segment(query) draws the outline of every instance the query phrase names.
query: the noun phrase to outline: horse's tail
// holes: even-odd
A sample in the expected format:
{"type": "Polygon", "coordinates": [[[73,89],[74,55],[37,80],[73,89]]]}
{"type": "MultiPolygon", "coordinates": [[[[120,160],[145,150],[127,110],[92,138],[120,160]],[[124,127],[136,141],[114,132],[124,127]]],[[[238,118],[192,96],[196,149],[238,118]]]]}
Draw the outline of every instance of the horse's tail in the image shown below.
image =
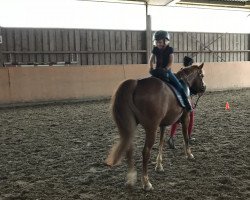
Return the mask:
{"type": "Polygon", "coordinates": [[[137,124],[136,119],[136,114],[134,113],[138,112],[133,102],[133,96],[135,88],[137,84],[137,80],[126,80],[120,85],[115,93],[112,98],[112,105],[111,105],[113,117],[116,124],[117,125],[120,136],[120,138],[118,142],[112,148],[110,152],[106,161],[106,163],[110,166],[112,166],[118,164],[121,160],[123,154],[130,148],[132,148],[132,143],[134,132],[136,128],[137,124]]]}

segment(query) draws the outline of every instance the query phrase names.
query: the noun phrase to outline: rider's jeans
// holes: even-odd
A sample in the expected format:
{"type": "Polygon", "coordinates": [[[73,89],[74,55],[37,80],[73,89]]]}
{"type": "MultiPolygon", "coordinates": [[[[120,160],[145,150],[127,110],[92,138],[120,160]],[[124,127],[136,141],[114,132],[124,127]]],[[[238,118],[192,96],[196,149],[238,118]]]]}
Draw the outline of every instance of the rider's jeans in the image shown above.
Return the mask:
{"type": "Polygon", "coordinates": [[[174,74],[173,74],[171,70],[169,70],[171,69],[167,70],[167,76],[171,84],[174,85],[174,86],[181,95],[182,97],[187,110],[190,111],[192,108],[186,94],[185,93],[183,88],[181,84],[174,74]]]}

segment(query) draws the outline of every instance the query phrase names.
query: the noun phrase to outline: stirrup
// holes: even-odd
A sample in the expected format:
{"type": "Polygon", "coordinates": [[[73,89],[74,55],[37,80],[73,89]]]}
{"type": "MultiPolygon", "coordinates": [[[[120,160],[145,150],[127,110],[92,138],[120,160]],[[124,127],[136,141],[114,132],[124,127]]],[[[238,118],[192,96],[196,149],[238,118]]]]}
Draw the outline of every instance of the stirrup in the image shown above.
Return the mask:
{"type": "Polygon", "coordinates": [[[186,104],[185,107],[185,108],[187,112],[192,112],[193,110],[193,109],[190,104],[188,107],[186,104]]]}

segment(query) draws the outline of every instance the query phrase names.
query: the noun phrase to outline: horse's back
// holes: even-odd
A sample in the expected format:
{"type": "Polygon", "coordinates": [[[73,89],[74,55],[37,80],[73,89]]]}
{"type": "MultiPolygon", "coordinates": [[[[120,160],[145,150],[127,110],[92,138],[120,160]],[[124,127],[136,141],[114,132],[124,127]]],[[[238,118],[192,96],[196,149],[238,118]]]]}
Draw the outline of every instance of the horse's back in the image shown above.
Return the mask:
{"type": "Polygon", "coordinates": [[[134,92],[135,95],[139,97],[136,98],[140,98],[146,101],[168,100],[169,98],[173,98],[174,96],[173,92],[172,91],[167,84],[160,80],[160,79],[153,77],[148,77],[150,78],[146,78],[138,80],[137,85],[134,92]]]}

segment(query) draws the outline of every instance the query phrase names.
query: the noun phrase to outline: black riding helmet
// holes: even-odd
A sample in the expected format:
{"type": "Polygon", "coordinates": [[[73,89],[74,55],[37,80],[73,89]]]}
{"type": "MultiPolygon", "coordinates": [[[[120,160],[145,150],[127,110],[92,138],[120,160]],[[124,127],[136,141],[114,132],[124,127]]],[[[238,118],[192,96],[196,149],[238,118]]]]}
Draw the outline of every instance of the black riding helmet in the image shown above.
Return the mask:
{"type": "Polygon", "coordinates": [[[154,34],[154,35],[153,39],[157,41],[160,40],[165,39],[170,40],[170,36],[168,32],[167,31],[159,30],[160,31],[156,31],[154,34]]]}
{"type": "Polygon", "coordinates": [[[193,59],[187,56],[185,56],[183,60],[183,63],[185,67],[187,66],[191,66],[193,63],[194,62],[193,59]]]}

